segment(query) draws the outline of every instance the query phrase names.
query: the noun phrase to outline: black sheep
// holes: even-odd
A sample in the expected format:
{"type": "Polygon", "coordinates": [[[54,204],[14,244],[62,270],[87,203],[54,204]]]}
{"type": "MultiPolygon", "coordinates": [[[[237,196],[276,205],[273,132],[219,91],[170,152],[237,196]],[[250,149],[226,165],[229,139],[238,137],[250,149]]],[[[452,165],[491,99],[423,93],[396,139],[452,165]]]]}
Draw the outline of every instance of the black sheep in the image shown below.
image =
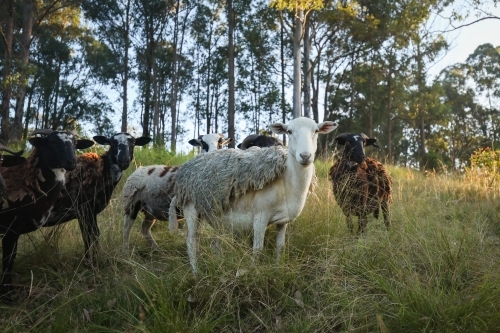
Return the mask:
{"type": "Polygon", "coordinates": [[[7,189],[7,199],[1,203],[0,212],[0,234],[3,234],[2,243],[2,278],[0,284],[0,298],[7,301],[11,300],[12,291],[11,280],[11,273],[16,255],[19,236],[37,230],[47,222],[49,215],[64,185],[66,171],[73,170],[76,166],[76,158],[74,150],[88,148],[94,144],[89,140],[75,140],[72,133],[47,130],[35,130],[32,135],[40,134],[44,137],[33,137],[28,140],[35,147],[25,163],[15,167],[5,168],[1,170],[7,189]]]}
{"type": "Polygon", "coordinates": [[[378,148],[377,139],[369,137],[362,133],[358,134],[344,133],[337,136],[335,139],[336,143],[344,146],[344,150],[340,160],[335,163],[331,168],[329,174],[333,187],[333,193],[336,200],[346,217],[349,230],[353,233],[353,225],[351,215],[358,216],[358,234],[364,232],[367,222],[367,215],[373,213],[375,218],[378,218],[381,209],[384,216],[384,221],[388,230],[390,226],[390,218],[389,203],[391,202],[392,186],[392,179],[384,165],[376,160],[365,156],[364,147],[371,145],[378,148]]]}
{"type": "Polygon", "coordinates": [[[97,221],[97,215],[105,209],[110,202],[114,189],[120,180],[124,170],[128,168],[134,156],[134,147],[146,145],[152,140],[148,137],[135,138],[127,133],[118,133],[108,138],[103,136],[94,136],[94,140],[101,145],[110,145],[109,150],[101,155],[94,153],[86,153],[78,156],[76,168],[72,171],[66,174],[66,183],[44,227],[49,227],[64,223],[77,218],[84,243],[86,258],[89,264],[94,264],[100,233],[97,221]]]}

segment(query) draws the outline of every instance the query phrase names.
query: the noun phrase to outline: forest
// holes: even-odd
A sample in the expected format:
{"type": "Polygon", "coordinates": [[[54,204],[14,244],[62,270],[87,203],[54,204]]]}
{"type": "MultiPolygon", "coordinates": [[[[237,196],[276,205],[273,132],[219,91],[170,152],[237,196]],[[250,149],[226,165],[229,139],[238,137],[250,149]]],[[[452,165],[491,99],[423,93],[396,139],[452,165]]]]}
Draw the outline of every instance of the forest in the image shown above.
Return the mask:
{"type": "MultiPolygon", "coordinates": [[[[1,137],[5,142],[22,144],[31,130],[39,128],[75,130],[86,136],[93,134],[109,135],[119,131],[152,137],[154,144],[173,152],[188,139],[205,133],[222,132],[240,141],[247,134],[265,132],[269,124],[302,115],[319,121],[332,120],[339,123],[339,130],[345,132],[363,132],[378,139],[383,147],[378,153],[379,157],[392,164],[439,171],[461,171],[470,164],[470,156],[479,148],[496,148],[500,139],[500,46],[481,44],[464,62],[451,65],[432,78],[428,70],[451,46],[444,33],[459,28],[465,18],[500,19],[484,9],[486,5],[496,5],[496,1],[476,1],[461,3],[448,0],[343,0],[339,1],[233,0],[3,0],[0,5],[0,41],[1,137]]],[[[318,156],[331,154],[332,134],[320,140],[318,156]]]]}

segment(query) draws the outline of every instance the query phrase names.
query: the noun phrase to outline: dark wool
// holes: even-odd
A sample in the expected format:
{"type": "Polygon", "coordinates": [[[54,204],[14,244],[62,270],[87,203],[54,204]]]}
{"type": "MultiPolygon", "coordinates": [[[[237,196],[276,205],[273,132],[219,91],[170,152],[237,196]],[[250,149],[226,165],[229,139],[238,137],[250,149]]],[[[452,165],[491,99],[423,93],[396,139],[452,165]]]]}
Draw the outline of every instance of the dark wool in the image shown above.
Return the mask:
{"type": "MultiPolygon", "coordinates": [[[[378,161],[372,158],[366,158],[364,162],[360,165],[351,166],[348,160],[342,158],[333,165],[329,172],[329,177],[332,181],[334,197],[344,213],[348,218],[352,215],[365,219],[367,215],[373,213],[375,218],[378,218],[381,207],[384,209],[392,200],[392,179],[384,165],[378,161]]],[[[360,226],[361,231],[364,226],[360,226]]]]}

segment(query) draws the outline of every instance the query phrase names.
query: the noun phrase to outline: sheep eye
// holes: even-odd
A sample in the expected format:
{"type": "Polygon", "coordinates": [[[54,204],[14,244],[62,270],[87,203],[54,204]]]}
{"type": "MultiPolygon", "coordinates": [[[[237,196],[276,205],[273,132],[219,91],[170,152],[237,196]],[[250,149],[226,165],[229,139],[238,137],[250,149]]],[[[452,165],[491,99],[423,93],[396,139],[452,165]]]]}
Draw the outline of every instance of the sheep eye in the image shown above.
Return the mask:
{"type": "Polygon", "coordinates": [[[292,131],[291,130],[287,130],[287,133],[291,135],[292,133],[292,131]]]}

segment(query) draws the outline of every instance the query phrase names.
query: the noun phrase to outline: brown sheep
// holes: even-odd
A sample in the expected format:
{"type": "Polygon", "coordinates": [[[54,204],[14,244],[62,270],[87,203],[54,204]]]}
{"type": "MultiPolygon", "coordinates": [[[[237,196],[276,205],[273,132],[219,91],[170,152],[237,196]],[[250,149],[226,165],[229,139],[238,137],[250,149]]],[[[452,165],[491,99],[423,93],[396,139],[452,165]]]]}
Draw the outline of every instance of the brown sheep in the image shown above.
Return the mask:
{"type": "Polygon", "coordinates": [[[7,198],[0,206],[0,234],[3,234],[2,243],[2,264],[3,268],[0,286],[0,299],[10,302],[13,291],[11,283],[11,273],[16,255],[19,236],[36,230],[43,226],[47,221],[51,211],[64,185],[66,172],[75,169],[76,163],[75,149],[83,149],[92,146],[93,142],[89,140],[76,140],[72,133],[48,130],[35,130],[32,135],[41,134],[43,137],[33,137],[28,140],[34,148],[24,163],[15,167],[1,169],[7,190],[7,198]]]}
{"type": "Polygon", "coordinates": [[[389,203],[391,202],[392,186],[392,179],[384,165],[378,161],[372,158],[365,157],[364,147],[371,145],[378,148],[377,139],[371,138],[362,133],[358,134],[345,133],[338,135],[335,140],[337,144],[344,145],[344,150],[340,160],[333,164],[329,172],[329,177],[332,181],[334,197],[341,208],[347,220],[347,224],[351,234],[353,230],[352,214],[358,217],[358,227],[357,234],[363,233],[367,223],[367,215],[372,213],[377,219],[381,208],[384,216],[384,221],[388,230],[390,226],[390,218],[389,203]]]}

